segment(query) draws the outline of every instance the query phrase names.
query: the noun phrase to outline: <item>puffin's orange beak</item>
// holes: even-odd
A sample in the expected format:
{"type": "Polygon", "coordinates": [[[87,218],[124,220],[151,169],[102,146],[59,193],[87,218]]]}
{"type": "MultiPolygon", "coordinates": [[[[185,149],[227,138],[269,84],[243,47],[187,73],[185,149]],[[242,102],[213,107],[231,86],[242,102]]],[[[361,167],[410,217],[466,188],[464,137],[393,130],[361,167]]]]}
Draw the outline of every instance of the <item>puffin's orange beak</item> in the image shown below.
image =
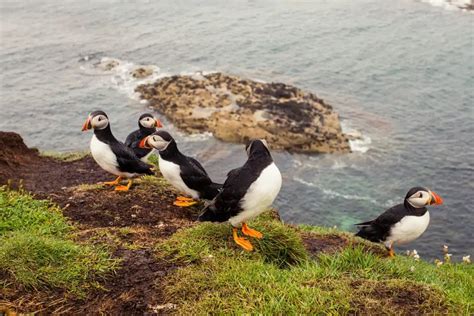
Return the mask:
{"type": "Polygon", "coordinates": [[[440,196],[435,193],[436,192],[431,191],[431,194],[432,198],[430,202],[430,205],[439,205],[443,204],[443,200],[440,196]]]}
{"type": "Polygon", "coordinates": [[[86,131],[92,128],[91,124],[90,120],[91,121],[90,115],[86,120],[84,124],[83,123],[82,131],[86,131]]]}
{"type": "Polygon", "coordinates": [[[156,118],[155,119],[156,124],[154,125],[158,128],[162,128],[163,126],[160,120],[156,118]]]}
{"type": "Polygon", "coordinates": [[[149,136],[148,136],[144,138],[140,141],[140,142],[138,146],[140,148],[150,148],[147,145],[147,140],[149,136]]]}

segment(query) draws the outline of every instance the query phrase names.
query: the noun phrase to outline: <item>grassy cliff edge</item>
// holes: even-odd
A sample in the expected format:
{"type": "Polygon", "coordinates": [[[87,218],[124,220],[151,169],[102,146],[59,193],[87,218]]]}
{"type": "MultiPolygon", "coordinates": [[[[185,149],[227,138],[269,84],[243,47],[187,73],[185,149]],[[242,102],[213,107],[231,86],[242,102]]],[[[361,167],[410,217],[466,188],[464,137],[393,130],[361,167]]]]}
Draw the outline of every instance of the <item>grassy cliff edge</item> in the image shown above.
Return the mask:
{"type": "Polygon", "coordinates": [[[200,209],[181,210],[167,209],[173,193],[160,177],[145,177],[128,193],[117,193],[99,185],[72,186],[52,195],[50,200],[41,200],[25,191],[16,191],[4,186],[0,189],[0,308],[21,312],[48,311],[79,311],[111,313],[114,304],[154,314],[326,314],[472,314],[474,299],[474,270],[472,264],[447,262],[437,265],[403,255],[388,259],[382,247],[335,229],[307,226],[293,226],[282,223],[275,212],[267,212],[250,224],[264,234],[263,240],[252,240],[256,251],[245,252],[233,243],[229,224],[197,223],[192,220],[200,209]],[[150,213],[144,213],[150,190],[154,191],[153,202],[161,197],[162,203],[153,204],[150,213]],[[144,266],[153,268],[135,271],[134,261],[145,259],[144,266]],[[58,297],[65,298],[52,309],[47,306],[58,297]],[[154,220],[146,220],[153,212],[166,214],[154,220]],[[102,198],[116,203],[91,205],[102,198]],[[153,292],[139,298],[137,290],[153,292]],[[107,221],[94,221],[94,217],[107,216],[107,221]],[[134,199],[143,201],[134,205],[128,203],[134,199]],[[61,194],[68,198],[57,198],[61,194]]]}

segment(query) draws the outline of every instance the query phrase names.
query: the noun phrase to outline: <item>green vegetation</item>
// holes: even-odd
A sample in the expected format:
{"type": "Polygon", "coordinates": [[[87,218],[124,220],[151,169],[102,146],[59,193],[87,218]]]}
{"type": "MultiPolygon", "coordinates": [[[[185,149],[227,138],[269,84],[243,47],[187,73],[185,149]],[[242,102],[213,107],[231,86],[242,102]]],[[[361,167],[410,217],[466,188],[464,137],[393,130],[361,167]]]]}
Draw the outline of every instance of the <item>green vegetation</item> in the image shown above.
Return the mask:
{"type": "Polygon", "coordinates": [[[157,245],[158,256],[183,266],[165,279],[165,293],[169,303],[178,303],[177,314],[206,314],[213,310],[218,314],[319,314],[376,313],[382,311],[389,314],[420,313],[437,314],[449,312],[468,315],[473,312],[474,290],[474,273],[472,264],[446,264],[439,267],[423,261],[415,261],[414,258],[400,255],[392,259],[382,256],[379,248],[349,234],[330,229],[303,227],[289,227],[265,215],[249,225],[265,234],[262,240],[250,239],[257,250],[250,253],[245,252],[233,243],[230,225],[206,223],[179,231],[169,239],[157,245]],[[306,251],[301,238],[301,234],[324,244],[327,238],[337,236],[344,242],[331,250],[312,254],[306,251]]]}
{"type": "Polygon", "coordinates": [[[97,286],[97,279],[105,276],[115,268],[117,262],[111,259],[106,249],[75,243],[70,236],[73,227],[68,224],[58,208],[47,201],[34,199],[28,194],[24,192],[12,191],[4,187],[0,187],[0,271],[6,272],[12,279],[3,281],[2,286],[10,286],[19,285],[37,289],[41,288],[56,287],[61,288],[78,295],[83,295],[87,289],[97,286]]]}
{"type": "Polygon", "coordinates": [[[45,152],[40,152],[41,156],[48,157],[67,162],[72,162],[83,158],[90,154],[89,153],[88,151],[72,152],[61,152],[47,151],[43,151],[45,152]]]}

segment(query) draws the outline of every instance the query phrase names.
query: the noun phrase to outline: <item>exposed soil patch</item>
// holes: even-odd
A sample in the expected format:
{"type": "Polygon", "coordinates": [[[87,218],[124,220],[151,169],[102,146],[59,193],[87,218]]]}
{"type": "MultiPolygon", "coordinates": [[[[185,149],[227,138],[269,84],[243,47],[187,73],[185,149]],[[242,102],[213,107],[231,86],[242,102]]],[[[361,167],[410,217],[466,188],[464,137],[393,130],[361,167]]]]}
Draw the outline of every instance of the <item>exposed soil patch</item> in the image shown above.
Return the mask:
{"type": "Polygon", "coordinates": [[[322,252],[329,253],[333,253],[344,248],[349,243],[346,239],[341,236],[337,235],[319,235],[308,233],[302,233],[301,235],[304,245],[306,249],[310,254],[315,256],[322,252]]]}
{"type": "Polygon", "coordinates": [[[302,232],[301,237],[304,245],[306,249],[312,256],[316,256],[322,253],[329,253],[329,254],[337,252],[349,246],[349,245],[356,246],[361,245],[368,252],[376,254],[382,256],[387,256],[388,253],[381,247],[377,245],[371,245],[367,243],[354,243],[354,241],[344,237],[343,235],[337,234],[322,234],[306,232],[302,232]]]}
{"type": "Polygon", "coordinates": [[[423,315],[436,313],[437,314],[448,314],[448,309],[444,302],[443,295],[432,288],[408,282],[401,283],[397,280],[378,281],[368,280],[359,280],[351,282],[351,287],[355,288],[354,299],[352,303],[357,311],[357,315],[423,315]]]}
{"type": "Polygon", "coordinates": [[[38,150],[28,148],[24,143],[20,135],[9,132],[0,132],[0,185],[6,184],[10,181],[12,187],[16,188],[21,184],[25,189],[46,198],[48,194],[60,191],[64,188],[85,183],[96,183],[100,181],[106,181],[110,180],[111,176],[97,166],[97,165],[90,156],[71,162],[66,162],[47,157],[40,156],[38,150]]]}

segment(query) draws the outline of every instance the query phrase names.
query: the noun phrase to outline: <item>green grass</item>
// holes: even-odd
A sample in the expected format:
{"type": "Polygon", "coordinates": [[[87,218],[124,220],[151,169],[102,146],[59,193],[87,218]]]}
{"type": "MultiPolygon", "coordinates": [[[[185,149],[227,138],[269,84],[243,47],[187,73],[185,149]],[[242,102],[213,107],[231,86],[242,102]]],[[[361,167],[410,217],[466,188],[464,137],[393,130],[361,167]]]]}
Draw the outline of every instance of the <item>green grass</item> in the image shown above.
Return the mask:
{"type": "Polygon", "coordinates": [[[380,252],[374,252],[361,240],[331,228],[312,229],[308,227],[296,228],[284,225],[266,214],[249,225],[262,232],[265,237],[260,241],[251,238],[255,252],[246,253],[233,243],[229,224],[204,223],[179,231],[169,239],[157,245],[157,255],[183,266],[165,279],[165,294],[168,302],[178,303],[177,314],[349,314],[377,314],[382,310],[387,314],[414,313],[434,314],[449,313],[468,315],[473,312],[474,290],[474,273],[472,264],[446,264],[439,267],[423,261],[415,261],[412,257],[398,256],[392,259],[380,256],[380,252]],[[319,254],[313,257],[307,253],[299,236],[302,232],[324,240],[325,236],[340,234],[346,239],[350,239],[345,248],[335,253],[319,254]]]}
{"type": "Polygon", "coordinates": [[[68,224],[58,208],[47,201],[36,200],[27,193],[9,190],[5,187],[0,187],[0,270],[6,271],[11,277],[11,283],[5,281],[4,286],[20,286],[39,289],[44,288],[61,288],[78,295],[83,295],[88,289],[97,285],[97,280],[105,276],[115,268],[117,262],[111,259],[106,249],[96,246],[75,243],[70,237],[73,227],[68,224]]]}
{"type": "Polygon", "coordinates": [[[61,152],[47,151],[43,151],[45,152],[40,152],[41,156],[48,157],[67,162],[72,162],[83,158],[89,155],[89,151],[73,152],[61,152]]]}

